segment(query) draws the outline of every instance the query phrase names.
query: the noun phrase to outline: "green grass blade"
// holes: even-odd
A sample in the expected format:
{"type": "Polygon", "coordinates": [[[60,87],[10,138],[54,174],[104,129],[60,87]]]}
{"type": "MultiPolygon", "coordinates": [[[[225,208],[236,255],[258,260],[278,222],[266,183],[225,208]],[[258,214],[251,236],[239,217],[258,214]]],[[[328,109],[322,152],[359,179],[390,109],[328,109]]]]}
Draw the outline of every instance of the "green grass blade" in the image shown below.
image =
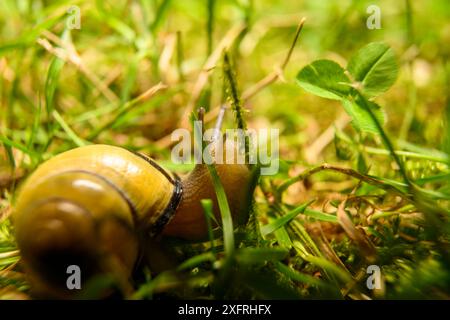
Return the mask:
{"type": "Polygon", "coordinates": [[[215,255],[211,252],[205,252],[207,253],[200,254],[190,258],[185,261],[178,266],[177,269],[179,271],[191,269],[196,267],[205,262],[211,262],[215,260],[215,255]]]}
{"type": "Polygon", "coordinates": [[[274,231],[290,222],[293,219],[301,213],[305,211],[306,207],[310,205],[315,200],[312,200],[298,207],[281,217],[277,219],[273,222],[268,224],[261,227],[261,235],[266,236],[274,231]]]}
{"type": "Polygon", "coordinates": [[[314,286],[327,288],[332,287],[328,283],[313,276],[293,270],[293,269],[280,262],[276,262],[275,265],[277,270],[292,280],[314,286]]]}
{"type": "Polygon", "coordinates": [[[70,139],[76,146],[81,147],[86,145],[89,144],[89,143],[80,138],[69,126],[61,116],[56,110],[53,110],[52,113],[53,118],[55,119],[68,136],[70,139]]]}
{"type": "Polygon", "coordinates": [[[213,212],[213,203],[211,199],[203,199],[202,198],[201,203],[204,213],[208,231],[208,237],[210,241],[211,245],[211,249],[213,252],[214,255],[215,253],[215,247],[213,230],[211,220],[215,221],[216,225],[218,225],[213,212]]]}
{"type": "Polygon", "coordinates": [[[307,208],[306,208],[303,214],[306,216],[322,221],[331,222],[337,223],[338,221],[336,216],[331,214],[325,213],[320,211],[307,208]]]}
{"type": "Polygon", "coordinates": [[[225,252],[228,257],[230,257],[234,254],[235,246],[233,230],[233,224],[231,212],[227,200],[225,191],[219,177],[216,169],[214,165],[207,165],[210,174],[217,198],[222,220],[222,224],[224,239],[225,252]]]}
{"type": "Polygon", "coordinates": [[[10,147],[13,147],[33,157],[37,156],[36,155],[36,153],[28,148],[28,147],[20,143],[11,140],[5,136],[0,134],[0,141],[4,144],[10,147]]]}

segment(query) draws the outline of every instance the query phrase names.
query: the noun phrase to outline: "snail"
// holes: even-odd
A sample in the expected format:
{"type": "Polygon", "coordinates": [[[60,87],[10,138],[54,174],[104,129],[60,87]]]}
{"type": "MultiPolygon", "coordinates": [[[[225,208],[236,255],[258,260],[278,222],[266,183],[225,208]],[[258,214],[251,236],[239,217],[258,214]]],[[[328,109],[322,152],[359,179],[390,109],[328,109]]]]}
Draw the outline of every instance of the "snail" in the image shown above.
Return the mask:
{"type": "MultiPolygon", "coordinates": [[[[128,280],[136,266],[143,244],[143,239],[168,236],[191,240],[206,239],[208,230],[200,200],[209,198],[213,199],[215,215],[220,218],[215,192],[206,164],[197,164],[191,173],[182,179],[164,169],[149,157],[120,147],[99,144],[80,147],[59,154],[40,165],[21,186],[13,214],[17,242],[25,267],[33,284],[50,297],[65,297],[73,295],[66,287],[68,265],[77,265],[82,271],[84,280],[106,272],[117,274],[128,280]]],[[[246,164],[214,164],[226,193],[233,219],[249,209],[249,199],[251,174],[246,164]]]]}

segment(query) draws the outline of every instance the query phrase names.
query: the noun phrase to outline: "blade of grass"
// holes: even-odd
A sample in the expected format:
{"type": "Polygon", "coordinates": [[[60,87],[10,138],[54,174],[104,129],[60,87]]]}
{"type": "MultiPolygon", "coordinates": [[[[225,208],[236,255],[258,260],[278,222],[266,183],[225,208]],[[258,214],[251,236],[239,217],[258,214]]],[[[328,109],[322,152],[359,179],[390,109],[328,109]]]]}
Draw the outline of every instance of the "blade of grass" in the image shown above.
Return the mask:
{"type": "Polygon", "coordinates": [[[312,255],[306,255],[308,256],[304,256],[304,259],[310,262],[324,270],[325,270],[329,273],[333,274],[336,276],[345,284],[353,282],[353,279],[351,275],[346,271],[341,268],[337,265],[323,258],[314,256],[312,255]]]}
{"type": "Polygon", "coordinates": [[[355,91],[362,103],[362,106],[370,116],[378,131],[381,137],[383,142],[390,153],[392,157],[396,163],[399,169],[401,175],[405,183],[406,183],[410,189],[412,186],[411,182],[407,174],[403,163],[396,153],[394,148],[389,138],[385,132],[373,111],[369,106],[369,104],[365,96],[355,89],[355,91]]]}
{"type": "Polygon", "coordinates": [[[135,106],[151,97],[159,91],[167,88],[167,86],[159,82],[158,84],[149,89],[145,92],[132,100],[124,104],[118,113],[110,120],[103,125],[94,130],[88,137],[87,140],[93,140],[97,138],[99,134],[115,125],[118,121],[135,107],[135,106]]]}
{"type": "MultiPolygon", "coordinates": [[[[222,222],[222,227],[224,240],[224,244],[227,266],[231,262],[234,255],[235,248],[234,231],[233,222],[231,213],[225,191],[214,164],[205,164],[209,172],[216,195],[222,222]]],[[[202,158],[204,148],[202,139],[204,126],[203,120],[204,112],[204,108],[199,108],[198,112],[199,116],[192,111],[190,119],[194,133],[194,153],[199,153],[202,158]],[[196,125],[196,121],[202,121],[202,126],[196,125]]]]}
{"type": "Polygon", "coordinates": [[[109,12],[103,4],[103,1],[96,1],[97,11],[98,15],[97,16],[99,20],[114,30],[130,43],[134,41],[136,37],[136,34],[134,30],[121,20],[119,18],[115,17],[113,12],[109,12]]]}
{"type": "Polygon", "coordinates": [[[306,216],[322,221],[331,222],[337,223],[337,217],[334,215],[326,213],[320,211],[307,208],[306,208],[303,214],[306,216]]]}
{"type": "Polygon", "coordinates": [[[217,0],[207,0],[207,13],[208,11],[207,18],[207,27],[206,25],[207,33],[207,52],[208,56],[212,53],[213,43],[214,20],[214,12],[216,1],[217,0]]]}
{"type": "Polygon", "coordinates": [[[52,110],[52,115],[53,117],[65,132],[71,140],[76,146],[81,147],[86,145],[90,143],[86,141],[85,141],[79,137],[78,136],[69,126],[61,116],[56,110],[52,110]]]}
{"type": "Polygon", "coordinates": [[[215,254],[211,252],[205,252],[207,253],[200,254],[195,256],[188,259],[182,263],[177,267],[177,271],[192,269],[196,267],[205,262],[210,262],[215,261],[215,254]]]}
{"type": "Polygon", "coordinates": [[[265,225],[261,227],[261,233],[264,237],[281,227],[287,224],[301,213],[303,213],[308,206],[316,200],[312,200],[298,207],[279,218],[278,218],[273,222],[265,225]]]}
{"type": "Polygon", "coordinates": [[[10,140],[10,139],[3,135],[0,135],[0,141],[4,144],[8,146],[13,147],[23,152],[32,157],[36,157],[38,155],[33,151],[31,150],[26,146],[22,144],[15,141],[10,140]]]}
{"type": "Polygon", "coordinates": [[[208,232],[208,237],[210,241],[211,245],[211,249],[213,253],[214,256],[215,254],[215,249],[214,236],[212,227],[211,220],[214,220],[217,225],[219,225],[218,224],[213,213],[213,203],[211,199],[201,199],[201,203],[205,216],[208,232]]]}
{"type": "MultiPolygon", "coordinates": [[[[234,112],[237,125],[238,129],[247,130],[247,125],[244,119],[242,106],[241,101],[239,95],[236,77],[231,62],[228,52],[225,51],[223,58],[223,64],[225,79],[226,79],[227,87],[231,101],[232,108],[234,112]]],[[[248,151],[248,145],[246,145],[246,151],[248,151]]]]}
{"type": "Polygon", "coordinates": [[[214,165],[207,165],[208,170],[210,174],[217,198],[222,220],[222,224],[224,239],[225,254],[229,257],[233,256],[235,248],[234,240],[233,227],[233,223],[232,218],[225,191],[221,182],[218,174],[216,169],[214,165]]]}
{"type": "Polygon", "coordinates": [[[275,266],[278,271],[286,276],[291,279],[295,281],[318,287],[329,288],[334,288],[328,284],[328,283],[313,276],[293,270],[293,269],[280,262],[275,262],[275,266]]]}
{"type": "Polygon", "coordinates": [[[161,4],[158,7],[155,14],[155,18],[151,26],[151,30],[154,35],[158,29],[163,21],[164,21],[165,16],[170,6],[171,2],[171,0],[162,0],[161,4]]]}
{"type": "Polygon", "coordinates": [[[281,247],[289,249],[292,248],[292,244],[293,245],[288,232],[287,232],[286,228],[282,226],[278,229],[274,231],[274,235],[278,243],[281,247]]]}
{"type": "Polygon", "coordinates": [[[445,137],[443,143],[443,151],[449,156],[447,164],[450,165],[450,62],[447,61],[444,65],[446,84],[446,98],[445,119],[445,137]]]}
{"type": "Polygon", "coordinates": [[[41,101],[41,97],[39,92],[38,97],[38,99],[37,112],[34,112],[33,126],[32,127],[27,145],[28,148],[31,148],[33,145],[35,141],[36,135],[40,125],[41,117],[42,106],[41,101]]]}
{"type": "MultiPolygon", "coordinates": [[[[65,63],[65,61],[56,56],[54,56],[51,61],[47,74],[44,90],[45,103],[47,115],[49,119],[52,117],[52,113],[54,109],[54,98],[57,87],[60,74],[65,63]]],[[[46,129],[47,131],[47,141],[43,147],[40,151],[41,154],[46,151],[50,145],[54,135],[55,127],[54,123],[51,120],[47,125],[46,129]]],[[[63,36],[67,35],[66,31],[64,31],[63,36]]]]}
{"type": "Polygon", "coordinates": [[[54,56],[51,62],[49,67],[45,84],[45,102],[47,114],[50,117],[54,108],[54,97],[57,87],[60,74],[65,63],[64,60],[54,56]]]}
{"type": "MultiPolygon", "coordinates": [[[[403,156],[408,158],[419,159],[427,160],[444,163],[448,163],[449,159],[448,155],[444,154],[423,154],[412,152],[399,150],[395,150],[395,153],[400,156],[403,156]]],[[[371,147],[365,146],[364,149],[367,153],[381,155],[390,155],[390,152],[387,150],[371,147]]]]}
{"type": "Polygon", "coordinates": [[[411,198],[407,191],[402,188],[408,188],[408,185],[397,181],[392,181],[392,183],[389,182],[390,180],[363,174],[352,169],[347,168],[343,168],[335,166],[326,163],[319,166],[308,169],[296,176],[288,179],[284,182],[277,188],[277,192],[282,193],[293,184],[306,178],[314,174],[324,170],[329,170],[337,172],[354,177],[355,178],[367,183],[378,187],[384,190],[393,192],[403,197],[411,198]]]}
{"type": "Polygon", "coordinates": [[[179,82],[184,82],[185,79],[183,70],[182,65],[184,58],[183,42],[182,35],[181,31],[177,31],[176,36],[176,62],[177,70],[179,78],[179,82]]]}
{"type": "Polygon", "coordinates": [[[269,247],[252,248],[248,247],[249,248],[245,248],[239,249],[236,253],[236,259],[239,263],[248,265],[251,264],[258,264],[263,263],[269,261],[277,261],[282,260],[286,258],[288,254],[288,250],[283,248],[269,247]]]}

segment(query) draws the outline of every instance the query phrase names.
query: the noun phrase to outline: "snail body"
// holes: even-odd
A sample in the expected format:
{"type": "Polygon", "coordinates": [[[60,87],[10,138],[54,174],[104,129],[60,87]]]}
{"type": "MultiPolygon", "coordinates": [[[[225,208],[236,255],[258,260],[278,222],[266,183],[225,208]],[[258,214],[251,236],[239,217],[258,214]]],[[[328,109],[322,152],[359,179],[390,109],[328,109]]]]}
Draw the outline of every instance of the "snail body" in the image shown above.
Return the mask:
{"type": "MultiPolygon", "coordinates": [[[[67,274],[66,270],[69,265],[78,265],[87,277],[107,272],[119,275],[126,280],[131,274],[139,258],[143,238],[165,235],[192,240],[201,240],[207,237],[206,223],[200,200],[209,198],[213,199],[215,216],[220,217],[214,189],[206,166],[200,163],[186,178],[181,180],[161,167],[153,160],[143,155],[134,153],[122,148],[108,145],[91,145],[70,150],[60,154],[45,162],[27,179],[20,191],[13,214],[17,242],[27,270],[33,282],[55,297],[69,295],[66,285],[67,274]]],[[[215,164],[217,171],[225,190],[233,217],[247,210],[250,204],[249,193],[250,172],[246,165],[236,164],[215,164]]]]}

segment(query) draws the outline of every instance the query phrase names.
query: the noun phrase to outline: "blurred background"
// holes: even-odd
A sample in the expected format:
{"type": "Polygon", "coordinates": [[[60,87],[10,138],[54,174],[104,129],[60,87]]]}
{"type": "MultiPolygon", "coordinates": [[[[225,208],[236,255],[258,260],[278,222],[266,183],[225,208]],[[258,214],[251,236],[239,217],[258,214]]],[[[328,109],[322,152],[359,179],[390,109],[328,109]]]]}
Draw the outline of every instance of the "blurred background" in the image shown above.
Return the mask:
{"type": "MultiPolygon", "coordinates": [[[[52,104],[80,137],[84,138],[110,113],[159,82],[167,83],[168,89],[154,98],[139,104],[102,136],[103,141],[121,138],[118,142],[151,151],[153,142],[172,132],[184,114],[199,72],[212,52],[225,40],[234,40],[232,48],[239,87],[244,91],[278,68],[285,57],[300,19],[306,16],[307,22],[281,80],[261,91],[245,104],[249,110],[248,121],[256,126],[269,126],[281,128],[284,147],[297,146],[283,150],[285,158],[297,159],[306,146],[312,144],[319,135],[338,118],[340,110],[337,103],[324,100],[300,91],[294,79],[300,68],[315,59],[324,58],[335,60],[343,66],[351,54],[370,41],[385,41],[396,51],[401,65],[401,72],[395,87],[380,99],[389,120],[386,126],[402,138],[432,146],[443,139],[440,135],[446,95],[444,61],[449,53],[450,28],[449,19],[450,10],[447,1],[375,1],[294,1],[289,3],[273,1],[54,1],[5,1],[1,2],[0,23],[2,131],[12,138],[22,139],[32,124],[39,105],[45,107],[47,72],[57,50],[67,55],[62,71],[58,70],[52,104]],[[370,30],[365,26],[369,15],[366,10],[373,3],[381,9],[381,29],[370,30]],[[67,30],[67,24],[75,20],[71,10],[73,4],[80,14],[80,29],[67,30]]],[[[219,66],[210,71],[210,79],[200,94],[196,106],[215,108],[222,100],[222,73],[219,66]]],[[[56,128],[57,144],[64,143],[67,134],[56,128]]],[[[45,140],[45,133],[39,130],[36,135],[36,144],[45,140]]]]}

